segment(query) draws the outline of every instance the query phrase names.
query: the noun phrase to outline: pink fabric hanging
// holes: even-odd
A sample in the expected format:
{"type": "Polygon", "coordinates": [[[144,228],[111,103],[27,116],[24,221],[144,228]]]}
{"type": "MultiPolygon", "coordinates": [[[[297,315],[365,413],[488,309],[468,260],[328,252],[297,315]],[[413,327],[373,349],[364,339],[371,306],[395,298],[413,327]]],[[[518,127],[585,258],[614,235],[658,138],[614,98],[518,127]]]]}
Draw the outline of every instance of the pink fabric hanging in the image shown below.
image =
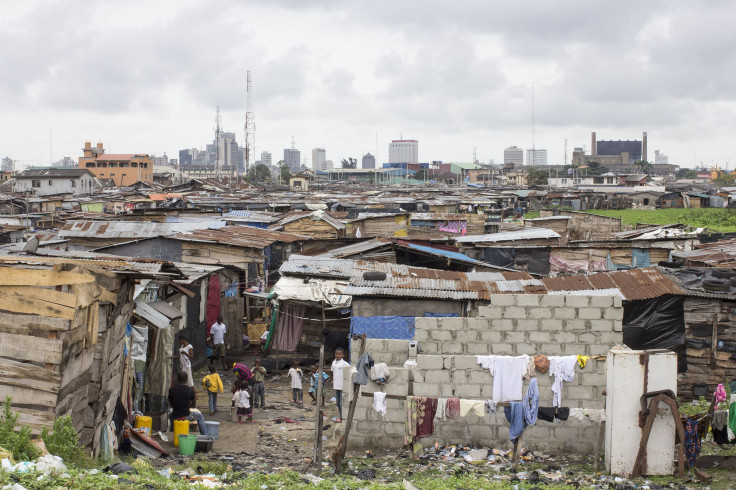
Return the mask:
{"type": "Polygon", "coordinates": [[[284,303],[280,309],[277,327],[277,347],[279,351],[294,352],[300,340],[302,331],[305,311],[306,311],[306,306],[288,303],[284,303]]]}

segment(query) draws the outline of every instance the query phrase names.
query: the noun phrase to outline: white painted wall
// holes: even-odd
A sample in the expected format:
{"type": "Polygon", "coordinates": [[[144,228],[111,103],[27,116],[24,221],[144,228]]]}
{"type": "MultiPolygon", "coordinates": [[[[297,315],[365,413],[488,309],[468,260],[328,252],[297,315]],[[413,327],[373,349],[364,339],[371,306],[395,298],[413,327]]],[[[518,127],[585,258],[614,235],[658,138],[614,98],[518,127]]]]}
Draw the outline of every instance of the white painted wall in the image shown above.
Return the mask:
{"type": "Polygon", "coordinates": [[[76,196],[92,194],[94,187],[94,180],[91,175],[85,174],[78,178],[66,177],[53,177],[15,178],[15,191],[21,193],[27,192],[32,193],[37,196],[43,196],[61,194],[71,194],[76,196]],[[33,180],[38,180],[41,187],[33,187],[33,180]],[[72,182],[76,183],[73,186],[72,182]]]}

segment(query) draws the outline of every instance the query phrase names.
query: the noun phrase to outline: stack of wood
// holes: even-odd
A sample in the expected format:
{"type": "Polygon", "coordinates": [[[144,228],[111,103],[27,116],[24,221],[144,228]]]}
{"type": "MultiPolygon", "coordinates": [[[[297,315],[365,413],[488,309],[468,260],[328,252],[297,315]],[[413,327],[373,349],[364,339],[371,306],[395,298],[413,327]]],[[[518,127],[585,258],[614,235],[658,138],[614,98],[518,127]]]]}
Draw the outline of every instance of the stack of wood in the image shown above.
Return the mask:
{"type": "Polygon", "coordinates": [[[125,330],[132,311],[133,279],[92,266],[93,261],[68,261],[61,259],[33,257],[14,258],[2,257],[0,264],[0,397],[11,396],[14,410],[19,414],[19,423],[31,426],[35,431],[52,426],[55,418],[66,415],[72,416],[74,427],[79,431],[81,445],[90,446],[94,454],[99,448],[101,431],[111,422],[117,400],[128,379],[124,345],[125,330]]]}
{"type": "Polygon", "coordinates": [[[684,313],[686,328],[686,350],[688,369],[684,376],[680,378],[678,385],[678,395],[685,400],[697,399],[700,393],[705,392],[706,399],[710,399],[718,384],[727,384],[736,379],[736,303],[715,298],[688,297],[684,305],[684,313]]]}

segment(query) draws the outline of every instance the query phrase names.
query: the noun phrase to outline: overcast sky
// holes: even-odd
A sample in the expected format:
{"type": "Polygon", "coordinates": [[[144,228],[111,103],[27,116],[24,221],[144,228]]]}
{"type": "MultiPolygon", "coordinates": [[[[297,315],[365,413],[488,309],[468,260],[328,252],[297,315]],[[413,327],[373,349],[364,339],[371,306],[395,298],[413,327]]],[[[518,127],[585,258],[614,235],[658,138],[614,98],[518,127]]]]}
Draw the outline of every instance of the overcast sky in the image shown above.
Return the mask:
{"type": "Polygon", "coordinates": [[[184,0],[4,1],[0,2],[0,157],[8,155],[24,164],[45,164],[64,156],[79,157],[85,140],[104,143],[111,153],[143,152],[177,158],[179,149],[203,146],[213,138],[216,105],[221,107],[223,127],[243,140],[246,100],[246,70],[252,70],[257,154],[266,149],[280,159],[293,138],[309,165],[312,147],[326,147],[328,160],[377,152],[379,162],[387,161],[388,141],[401,137],[418,139],[420,161],[471,161],[475,146],[479,160],[501,163],[505,146],[547,148],[551,163],[564,162],[564,142],[568,138],[568,159],[574,146],[590,146],[590,131],[597,131],[599,139],[640,139],[642,131],[648,131],[650,161],[658,148],[679,166],[718,162],[736,167],[736,145],[732,142],[736,125],[736,2],[546,0],[517,2],[481,0],[209,1],[184,0]],[[535,99],[535,139],[532,130],[532,85],[535,99]]]}

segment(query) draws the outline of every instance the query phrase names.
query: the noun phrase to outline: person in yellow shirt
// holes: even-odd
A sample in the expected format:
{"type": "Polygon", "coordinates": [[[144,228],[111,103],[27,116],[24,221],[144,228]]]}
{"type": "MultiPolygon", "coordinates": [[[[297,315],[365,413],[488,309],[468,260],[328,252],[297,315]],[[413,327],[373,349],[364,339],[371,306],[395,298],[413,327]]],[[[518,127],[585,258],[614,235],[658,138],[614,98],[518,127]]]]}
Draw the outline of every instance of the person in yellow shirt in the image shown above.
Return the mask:
{"type": "Polygon", "coordinates": [[[206,376],[202,379],[203,388],[208,394],[210,415],[214,415],[217,411],[217,394],[225,392],[222,381],[214,365],[210,363],[209,368],[210,374],[206,376]]]}

